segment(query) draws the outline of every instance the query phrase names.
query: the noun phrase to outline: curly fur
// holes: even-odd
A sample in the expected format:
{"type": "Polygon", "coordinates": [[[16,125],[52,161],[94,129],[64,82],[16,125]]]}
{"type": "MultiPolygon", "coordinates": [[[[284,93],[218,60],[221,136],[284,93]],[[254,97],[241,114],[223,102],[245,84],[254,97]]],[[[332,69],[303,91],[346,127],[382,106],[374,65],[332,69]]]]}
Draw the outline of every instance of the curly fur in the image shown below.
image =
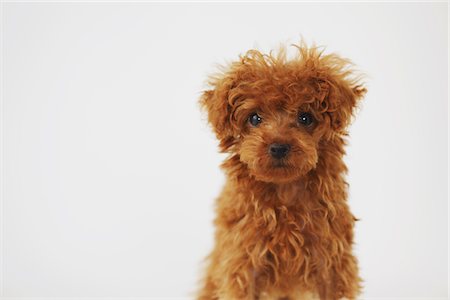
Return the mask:
{"type": "Polygon", "coordinates": [[[344,298],[355,299],[361,289],[356,259],[352,254],[354,218],[347,204],[347,184],[344,177],[347,170],[343,161],[346,131],[358,102],[366,91],[352,70],[350,62],[333,54],[326,55],[316,47],[308,47],[302,42],[295,58],[288,58],[283,48],[276,54],[265,55],[255,50],[249,51],[210,80],[211,89],[204,92],[200,101],[208,114],[208,119],[220,143],[220,150],[230,154],[222,166],[227,176],[227,182],[217,201],[215,247],[208,259],[209,264],[197,299],[304,299],[317,298],[331,300],[344,298]],[[266,150],[271,143],[287,143],[292,146],[289,154],[280,165],[276,165],[266,150]],[[297,122],[299,112],[308,112],[316,119],[311,126],[302,126],[297,122]],[[262,123],[253,127],[249,122],[249,116],[256,112],[262,117],[262,123]]]}

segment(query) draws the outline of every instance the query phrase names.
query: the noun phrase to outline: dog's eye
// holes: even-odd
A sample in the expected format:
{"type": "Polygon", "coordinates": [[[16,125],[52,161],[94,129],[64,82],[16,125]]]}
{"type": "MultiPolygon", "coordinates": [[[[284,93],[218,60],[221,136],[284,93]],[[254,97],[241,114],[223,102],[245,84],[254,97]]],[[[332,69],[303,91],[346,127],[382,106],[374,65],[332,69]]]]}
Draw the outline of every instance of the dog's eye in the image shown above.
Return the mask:
{"type": "Polygon", "coordinates": [[[250,124],[256,127],[257,126],[261,123],[262,119],[257,113],[254,113],[249,116],[249,120],[250,124]]]}
{"type": "Polygon", "coordinates": [[[303,112],[299,114],[298,121],[301,125],[305,126],[309,126],[314,122],[314,118],[311,114],[306,112],[303,112]]]}

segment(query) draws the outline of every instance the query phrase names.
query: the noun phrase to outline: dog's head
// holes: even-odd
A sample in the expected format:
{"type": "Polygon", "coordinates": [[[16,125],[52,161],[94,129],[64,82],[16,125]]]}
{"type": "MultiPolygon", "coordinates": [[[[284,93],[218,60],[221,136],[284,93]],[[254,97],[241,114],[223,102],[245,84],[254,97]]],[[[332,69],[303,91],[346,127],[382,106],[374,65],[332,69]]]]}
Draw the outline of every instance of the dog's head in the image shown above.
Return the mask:
{"type": "Polygon", "coordinates": [[[208,113],[208,119],[220,141],[221,151],[239,155],[239,160],[257,180],[268,182],[287,182],[300,178],[313,169],[321,158],[320,144],[340,135],[345,135],[358,100],[365,94],[366,90],[353,76],[349,61],[342,59],[335,55],[323,55],[317,48],[300,45],[297,58],[287,59],[283,49],[276,55],[264,55],[254,50],[249,51],[236,62],[232,63],[223,73],[211,78],[210,84],[213,88],[204,92],[201,99],[201,103],[208,113]]]}

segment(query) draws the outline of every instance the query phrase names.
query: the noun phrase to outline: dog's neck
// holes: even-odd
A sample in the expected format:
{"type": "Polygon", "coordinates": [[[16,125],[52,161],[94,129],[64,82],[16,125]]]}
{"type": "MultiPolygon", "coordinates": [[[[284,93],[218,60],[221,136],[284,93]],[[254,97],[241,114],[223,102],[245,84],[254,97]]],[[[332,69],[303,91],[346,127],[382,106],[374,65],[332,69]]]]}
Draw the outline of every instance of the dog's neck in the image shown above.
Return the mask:
{"type": "Polygon", "coordinates": [[[275,191],[277,197],[274,199],[277,199],[279,204],[289,207],[290,206],[296,205],[299,199],[306,199],[310,198],[310,191],[305,180],[297,180],[297,181],[286,183],[276,184],[274,185],[275,191]]]}

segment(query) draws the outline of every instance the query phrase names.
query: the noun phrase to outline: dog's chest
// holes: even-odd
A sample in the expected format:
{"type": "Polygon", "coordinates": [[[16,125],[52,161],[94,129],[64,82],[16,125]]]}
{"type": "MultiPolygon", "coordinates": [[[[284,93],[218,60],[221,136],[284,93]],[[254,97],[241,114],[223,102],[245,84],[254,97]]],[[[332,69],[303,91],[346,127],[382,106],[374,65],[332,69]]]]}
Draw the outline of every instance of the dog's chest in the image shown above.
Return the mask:
{"type": "Polygon", "coordinates": [[[306,264],[310,263],[316,247],[322,242],[319,237],[323,235],[316,229],[327,225],[322,223],[327,223],[325,215],[319,208],[311,198],[308,192],[300,186],[282,186],[272,196],[277,198],[272,200],[272,205],[268,205],[260,207],[259,216],[255,225],[257,226],[256,231],[260,233],[255,240],[255,248],[258,252],[253,254],[261,257],[259,269],[271,270],[279,276],[285,276],[290,277],[298,274],[305,273],[306,264]]]}

